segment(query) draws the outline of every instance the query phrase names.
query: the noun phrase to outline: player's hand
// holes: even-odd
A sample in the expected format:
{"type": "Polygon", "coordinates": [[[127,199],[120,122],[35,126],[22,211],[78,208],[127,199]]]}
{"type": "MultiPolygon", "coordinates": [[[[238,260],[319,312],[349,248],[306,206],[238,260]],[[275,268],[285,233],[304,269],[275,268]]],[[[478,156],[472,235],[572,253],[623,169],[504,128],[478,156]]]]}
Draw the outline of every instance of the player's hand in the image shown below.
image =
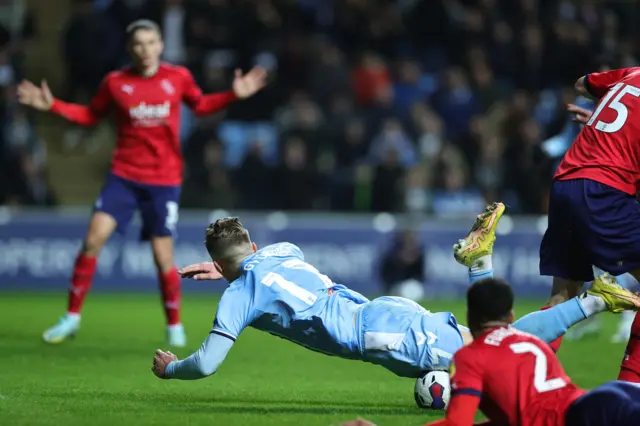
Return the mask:
{"type": "Polygon", "coordinates": [[[570,113],[574,114],[573,121],[578,123],[585,124],[588,122],[593,112],[573,104],[568,104],[567,109],[570,113]]]}
{"type": "Polygon", "coordinates": [[[17,93],[18,101],[22,104],[43,111],[47,111],[51,109],[54,99],[46,81],[47,80],[42,80],[40,88],[28,80],[24,80],[17,86],[17,93]]]}
{"type": "Polygon", "coordinates": [[[376,426],[375,424],[366,420],[362,419],[357,419],[345,423],[340,426],[376,426]]]}
{"type": "Polygon", "coordinates": [[[165,378],[166,367],[170,362],[178,360],[177,356],[169,352],[165,352],[157,348],[153,361],[152,371],[155,375],[160,378],[165,378]]]}
{"type": "Polygon", "coordinates": [[[267,72],[264,68],[258,67],[253,67],[247,74],[243,75],[240,69],[235,69],[235,76],[232,87],[235,94],[238,98],[243,99],[250,97],[266,86],[267,82],[267,72]]]}
{"type": "Polygon", "coordinates": [[[197,264],[193,264],[180,269],[178,272],[182,278],[191,278],[195,280],[217,280],[223,278],[221,274],[217,270],[212,262],[202,262],[197,264]]]}

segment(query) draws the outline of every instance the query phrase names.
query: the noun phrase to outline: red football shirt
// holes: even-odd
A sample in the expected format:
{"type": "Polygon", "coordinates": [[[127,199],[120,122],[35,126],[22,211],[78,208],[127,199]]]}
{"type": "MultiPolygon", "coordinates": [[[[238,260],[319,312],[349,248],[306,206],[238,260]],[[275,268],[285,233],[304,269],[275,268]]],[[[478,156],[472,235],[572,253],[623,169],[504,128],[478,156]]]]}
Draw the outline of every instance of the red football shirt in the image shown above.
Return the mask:
{"type": "Polygon", "coordinates": [[[162,63],[155,75],[148,77],[143,77],[130,68],[112,72],[105,77],[97,93],[88,106],[68,103],[55,99],[51,111],[77,124],[89,126],[94,125],[113,110],[117,127],[117,144],[112,161],[112,172],[119,177],[146,184],[175,186],[182,184],[183,162],[179,137],[180,119],[180,106],[184,102],[197,114],[202,115],[214,113],[224,108],[237,98],[232,91],[208,95],[203,95],[187,68],[162,63]]]}
{"type": "Polygon", "coordinates": [[[636,185],[640,180],[640,68],[628,68],[589,74],[585,78],[585,86],[592,95],[600,100],[588,123],[584,127],[566,154],[553,179],[562,180],[584,178],[596,181],[620,190],[631,195],[636,195],[636,185]]]}
{"type": "Polygon", "coordinates": [[[450,369],[452,396],[445,420],[433,423],[439,425],[472,426],[475,412],[478,407],[490,419],[488,424],[498,426],[564,426],[564,418],[567,407],[584,392],[573,384],[564,371],[557,358],[549,346],[534,336],[519,331],[513,328],[497,328],[489,331],[455,353],[450,369]]]}

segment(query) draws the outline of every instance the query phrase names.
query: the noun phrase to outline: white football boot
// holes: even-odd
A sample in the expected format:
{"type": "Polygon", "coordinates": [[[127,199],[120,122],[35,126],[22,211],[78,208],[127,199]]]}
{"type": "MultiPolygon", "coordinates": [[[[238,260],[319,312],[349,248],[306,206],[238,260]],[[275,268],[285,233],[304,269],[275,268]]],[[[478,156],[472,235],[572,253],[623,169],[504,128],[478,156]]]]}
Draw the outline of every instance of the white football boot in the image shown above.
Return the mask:
{"type": "Polygon", "coordinates": [[[174,325],[169,325],[167,328],[167,335],[168,345],[172,347],[182,347],[186,346],[186,335],[182,324],[178,324],[174,325]]]}
{"type": "Polygon", "coordinates": [[[611,336],[611,343],[627,343],[630,338],[632,325],[636,314],[636,312],[632,311],[625,311],[621,314],[621,318],[620,318],[617,332],[611,336]]]}
{"type": "Polygon", "coordinates": [[[65,316],[61,317],[57,324],[45,331],[42,337],[45,342],[51,344],[57,344],[75,336],[80,327],[80,315],[74,314],[66,314],[65,316]]]}

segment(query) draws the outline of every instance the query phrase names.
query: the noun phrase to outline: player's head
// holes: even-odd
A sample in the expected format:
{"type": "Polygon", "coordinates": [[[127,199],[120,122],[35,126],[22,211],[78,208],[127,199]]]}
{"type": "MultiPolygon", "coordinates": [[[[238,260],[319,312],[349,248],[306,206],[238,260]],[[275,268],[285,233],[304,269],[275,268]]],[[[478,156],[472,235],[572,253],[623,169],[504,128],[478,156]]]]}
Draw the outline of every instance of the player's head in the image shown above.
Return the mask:
{"type": "Polygon", "coordinates": [[[232,217],[218,219],[206,229],[206,237],[205,244],[207,249],[219,272],[229,281],[229,277],[237,274],[237,269],[240,262],[257,250],[256,245],[250,239],[249,233],[239,220],[238,218],[232,217]]]}
{"type": "Polygon", "coordinates": [[[514,296],[512,289],[504,280],[493,278],[488,278],[475,283],[467,290],[467,318],[469,326],[474,336],[482,333],[486,328],[510,324],[514,318],[513,310],[514,296]]]}
{"type": "Polygon", "coordinates": [[[155,67],[158,65],[164,47],[160,27],[154,21],[143,19],[132,22],[126,29],[127,46],[136,67],[145,69],[155,67]]]}

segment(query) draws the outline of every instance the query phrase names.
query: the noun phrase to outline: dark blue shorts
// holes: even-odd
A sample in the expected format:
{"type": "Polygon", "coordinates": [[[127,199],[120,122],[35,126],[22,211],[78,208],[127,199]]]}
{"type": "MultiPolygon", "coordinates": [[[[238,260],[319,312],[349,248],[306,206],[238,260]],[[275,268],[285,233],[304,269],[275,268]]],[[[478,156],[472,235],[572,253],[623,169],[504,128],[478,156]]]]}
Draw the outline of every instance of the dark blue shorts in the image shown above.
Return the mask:
{"type": "Polygon", "coordinates": [[[598,387],[586,393],[571,404],[567,410],[565,417],[565,426],[635,426],[640,425],[640,385],[621,381],[613,381],[598,387]]]}
{"type": "Polygon", "coordinates": [[[640,205],[635,197],[603,184],[586,179],[576,179],[564,181],[555,181],[551,190],[547,230],[542,241],[540,249],[540,274],[579,281],[591,281],[593,277],[592,265],[616,276],[640,268],[640,205]]]}
{"type": "Polygon", "coordinates": [[[142,221],[141,240],[147,240],[153,237],[174,235],[178,219],[179,202],[181,190],[180,186],[163,186],[138,183],[117,176],[113,174],[109,174],[98,199],[95,204],[94,211],[99,211],[109,214],[117,221],[117,232],[124,234],[136,210],[140,212],[142,221]]]}

